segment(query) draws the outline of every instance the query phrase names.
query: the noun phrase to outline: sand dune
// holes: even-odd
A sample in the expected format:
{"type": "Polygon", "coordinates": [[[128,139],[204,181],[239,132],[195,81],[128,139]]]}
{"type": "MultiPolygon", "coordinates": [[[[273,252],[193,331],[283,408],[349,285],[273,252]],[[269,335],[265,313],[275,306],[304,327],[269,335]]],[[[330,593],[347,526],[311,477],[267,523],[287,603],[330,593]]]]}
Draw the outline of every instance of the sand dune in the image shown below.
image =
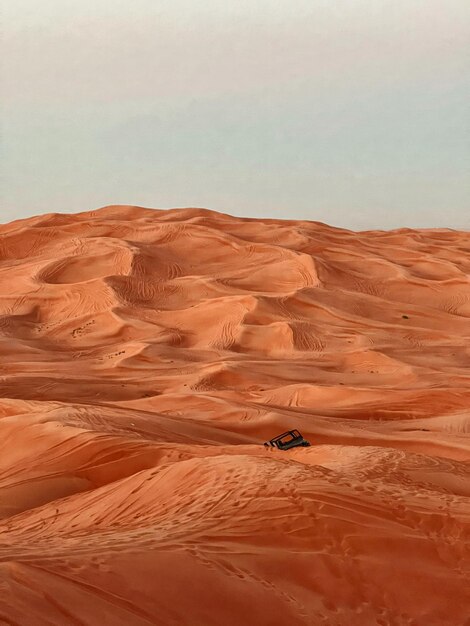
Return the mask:
{"type": "Polygon", "coordinates": [[[26,626],[65,625],[311,626],[433,626],[470,625],[470,233],[444,229],[353,232],[314,222],[241,219],[201,209],[159,211],[127,206],[113,206],[76,215],[47,215],[0,225],[0,624],[26,626]],[[288,428],[298,428],[314,445],[289,451],[265,450],[261,443],[288,428]]]}

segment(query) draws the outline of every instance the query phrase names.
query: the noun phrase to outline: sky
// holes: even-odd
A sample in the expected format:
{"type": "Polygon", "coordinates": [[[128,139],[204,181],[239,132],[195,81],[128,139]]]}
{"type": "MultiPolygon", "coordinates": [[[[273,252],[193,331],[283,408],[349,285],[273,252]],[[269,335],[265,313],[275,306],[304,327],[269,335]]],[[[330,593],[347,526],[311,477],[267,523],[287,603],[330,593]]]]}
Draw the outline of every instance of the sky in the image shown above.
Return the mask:
{"type": "Polygon", "coordinates": [[[352,229],[415,227],[470,228],[470,2],[466,0],[40,0],[3,0],[1,48],[1,222],[48,212],[80,212],[111,204],[129,204],[156,208],[203,207],[242,216],[316,220],[352,229]]]}

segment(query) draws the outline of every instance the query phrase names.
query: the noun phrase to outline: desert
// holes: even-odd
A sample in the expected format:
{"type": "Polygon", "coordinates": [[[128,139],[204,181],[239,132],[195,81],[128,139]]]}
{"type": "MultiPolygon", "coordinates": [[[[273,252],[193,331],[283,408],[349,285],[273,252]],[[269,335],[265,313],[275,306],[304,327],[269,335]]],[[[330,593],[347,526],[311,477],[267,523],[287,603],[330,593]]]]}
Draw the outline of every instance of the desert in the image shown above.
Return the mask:
{"type": "Polygon", "coordinates": [[[78,625],[157,626],[466,626],[470,620],[470,232],[447,229],[404,229],[355,232],[313,221],[242,218],[199,208],[157,210],[131,206],[111,206],[75,214],[51,213],[0,225],[0,624],[12,626],[78,625]],[[263,447],[264,441],[296,428],[312,445],[285,450],[263,447]]]}

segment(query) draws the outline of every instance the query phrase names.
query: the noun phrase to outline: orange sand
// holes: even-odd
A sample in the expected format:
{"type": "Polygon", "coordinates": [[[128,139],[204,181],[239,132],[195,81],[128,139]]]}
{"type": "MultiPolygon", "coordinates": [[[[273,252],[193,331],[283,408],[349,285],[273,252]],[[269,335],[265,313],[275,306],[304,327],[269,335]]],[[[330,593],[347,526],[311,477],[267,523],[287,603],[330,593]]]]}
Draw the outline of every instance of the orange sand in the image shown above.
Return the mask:
{"type": "Polygon", "coordinates": [[[0,226],[0,625],[312,626],[433,626],[468,624],[470,610],[470,233],[442,229],[355,233],[313,222],[240,219],[200,209],[157,211],[133,207],[110,207],[77,215],[47,215],[0,226]],[[264,450],[262,441],[295,426],[313,443],[311,448],[285,452],[264,450]]]}

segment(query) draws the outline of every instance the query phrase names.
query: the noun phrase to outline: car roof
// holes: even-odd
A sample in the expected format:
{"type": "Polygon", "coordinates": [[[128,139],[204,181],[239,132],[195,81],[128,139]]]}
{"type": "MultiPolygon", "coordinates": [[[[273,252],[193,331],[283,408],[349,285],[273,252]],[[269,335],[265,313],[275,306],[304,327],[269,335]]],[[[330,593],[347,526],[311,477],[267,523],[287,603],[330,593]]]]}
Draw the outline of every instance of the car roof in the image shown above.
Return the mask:
{"type": "Polygon", "coordinates": [[[281,439],[287,435],[292,435],[301,437],[301,436],[300,432],[296,429],[292,429],[292,430],[287,431],[277,436],[270,440],[271,441],[275,441],[279,439],[281,439]],[[298,435],[296,434],[297,432],[298,434],[298,435]]]}

